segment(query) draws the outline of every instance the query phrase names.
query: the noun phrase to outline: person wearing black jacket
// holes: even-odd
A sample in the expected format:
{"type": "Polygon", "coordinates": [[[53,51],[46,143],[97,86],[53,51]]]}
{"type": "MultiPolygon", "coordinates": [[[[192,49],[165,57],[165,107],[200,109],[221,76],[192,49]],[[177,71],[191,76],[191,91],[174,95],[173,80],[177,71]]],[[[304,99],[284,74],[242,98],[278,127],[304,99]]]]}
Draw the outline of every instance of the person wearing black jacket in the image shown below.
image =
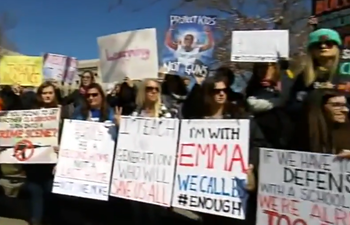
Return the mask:
{"type": "Polygon", "coordinates": [[[292,116],[299,113],[302,107],[302,103],[310,91],[320,88],[332,88],[333,86],[332,81],[336,78],[338,69],[342,43],[340,36],[335,30],[329,29],[319,29],[310,33],[309,35],[307,47],[307,53],[305,59],[305,67],[301,74],[297,75],[294,85],[291,87],[288,105],[288,111],[292,116]]]}
{"type": "Polygon", "coordinates": [[[87,70],[82,73],[81,78],[80,85],[79,89],[74,90],[74,91],[67,96],[61,99],[61,101],[60,101],[62,105],[66,105],[73,104],[75,108],[76,107],[80,105],[81,105],[84,100],[86,91],[86,89],[90,84],[95,82],[95,76],[93,72],[89,70],[87,70]]]}
{"type": "MultiPolygon", "coordinates": [[[[205,80],[202,85],[203,91],[203,102],[202,115],[197,119],[249,119],[250,123],[250,134],[249,138],[250,142],[249,147],[249,168],[247,174],[248,176],[246,188],[246,193],[248,196],[245,220],[234,220],[230,219],[230,223],[237,224],[255,224],[256,220],[257,194],[258,173],[259,157],[259,147],[270,147],[270,145],[265,138],[254,118],[245,112],[244,108],[229,101],[227,95],[229,87],[226,86],[225,81],[221,76],[213,76],[215,77],[210,77],[205,80]]],[[[227,218],[208,215],[204,215],[204,221],[206,225],[206,220],[211,221],[207,224],[220,223],[225,223],[225,219],[228,222],[227,218]]]]}

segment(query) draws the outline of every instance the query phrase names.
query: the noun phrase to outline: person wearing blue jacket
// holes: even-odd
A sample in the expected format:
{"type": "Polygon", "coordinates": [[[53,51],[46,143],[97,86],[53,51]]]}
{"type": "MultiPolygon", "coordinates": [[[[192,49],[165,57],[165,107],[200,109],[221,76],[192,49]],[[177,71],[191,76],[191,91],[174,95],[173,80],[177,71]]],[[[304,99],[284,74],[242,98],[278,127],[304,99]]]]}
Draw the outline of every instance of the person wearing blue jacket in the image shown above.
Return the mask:
{"type": "Polygon", "coordinates": [[[109,107],[107,102],[106,97],[101,86],[96,83],[92,83],[87,87],[86,96],[84,103],[80,106],[76,108],[73,114],[71,119],[77,120],[81,120],[99,122],[105,122],[116,123],[116,116],[113,109],[109,107]]]}

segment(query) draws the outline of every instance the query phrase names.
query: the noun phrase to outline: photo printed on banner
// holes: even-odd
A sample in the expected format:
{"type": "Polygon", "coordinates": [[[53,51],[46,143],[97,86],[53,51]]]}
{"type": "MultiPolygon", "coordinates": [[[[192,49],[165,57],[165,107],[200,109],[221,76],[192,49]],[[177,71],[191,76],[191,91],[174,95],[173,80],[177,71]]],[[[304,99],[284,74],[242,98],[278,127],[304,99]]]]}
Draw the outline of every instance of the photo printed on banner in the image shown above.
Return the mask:
{"type": "Polygon", "coordinates": [[[208,76],[210,68],[215,62],[214,56],[215,36],[216,16],[201,16],[197,15],[191,16],[171,15],[169,27],[165,35],[165,45],[163,49],[162,66],[166,73],[182,76],[190,76],[194,75],[201,76],[208,76]]]}

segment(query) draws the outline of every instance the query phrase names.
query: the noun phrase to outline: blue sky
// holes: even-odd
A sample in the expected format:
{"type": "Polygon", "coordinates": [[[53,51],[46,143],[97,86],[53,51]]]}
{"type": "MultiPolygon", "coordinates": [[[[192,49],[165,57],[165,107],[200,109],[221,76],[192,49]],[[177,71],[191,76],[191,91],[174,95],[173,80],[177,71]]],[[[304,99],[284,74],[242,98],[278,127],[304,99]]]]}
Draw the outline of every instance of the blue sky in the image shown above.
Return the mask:
{"type": "Polygon", "coordinates": [[[42,53],[47,52],[67,55],[76,57],[80,60],[98,58],[97,41],[97,37],[129,30],[153,27],[157,28],[158,34],[158,42],[162,42],[168,22],[169,10],[173,5],[169,4],[178,0],[163,0],[152,6],[148,7],[138,12],[132,12],[132,9],[136,7],[138,2],[144,2],[143,6],[149,5],[152,0],[126,0],[127,4],[123,6],[119,6],[108,13],[109,6],[117,0],[62,0],[58,1],[50,0],[1,0],[0,7],[1,11],[9,12],[18,22],[15,28],[7,33],[8,37],[14,42],[20,52],[27,55],[39,55],[42,53]]]}

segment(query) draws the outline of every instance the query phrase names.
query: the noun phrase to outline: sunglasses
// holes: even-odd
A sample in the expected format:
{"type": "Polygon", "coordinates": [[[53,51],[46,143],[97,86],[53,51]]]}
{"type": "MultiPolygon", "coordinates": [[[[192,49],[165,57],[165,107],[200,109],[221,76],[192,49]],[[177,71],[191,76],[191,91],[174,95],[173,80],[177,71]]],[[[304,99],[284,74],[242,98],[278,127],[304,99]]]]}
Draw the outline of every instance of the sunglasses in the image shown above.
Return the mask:
{"type": "Polygon", "coordinates": [[[87,98],[92,97],[96,97],[100,94],[96,93],[88,93],[86,94],[87,98]]]}
{"type": "Polygon", "coordinates": [[[159,88],[157,87],[155,87],[147,86],[146,89],[147,92],[151,92],[154,91],[159,92],[159,88]]]}
{"type": "Polygon", "coordinates": [[[318,42],[312,45],[312,48],[321,49],[325,48],[322,46],[326,46],[326,48],[331,48],[335,45],[337,44],[333,41],[324,41],[322,42],[318,42]]]}
{"type": "Polygon", "coordinates": [[[219,94],[223,92],[224,93],[228,92],[227,91],[227,88],[224,88],[220,89],[212,89],[212,93],[215,94],[219,94]]]}

